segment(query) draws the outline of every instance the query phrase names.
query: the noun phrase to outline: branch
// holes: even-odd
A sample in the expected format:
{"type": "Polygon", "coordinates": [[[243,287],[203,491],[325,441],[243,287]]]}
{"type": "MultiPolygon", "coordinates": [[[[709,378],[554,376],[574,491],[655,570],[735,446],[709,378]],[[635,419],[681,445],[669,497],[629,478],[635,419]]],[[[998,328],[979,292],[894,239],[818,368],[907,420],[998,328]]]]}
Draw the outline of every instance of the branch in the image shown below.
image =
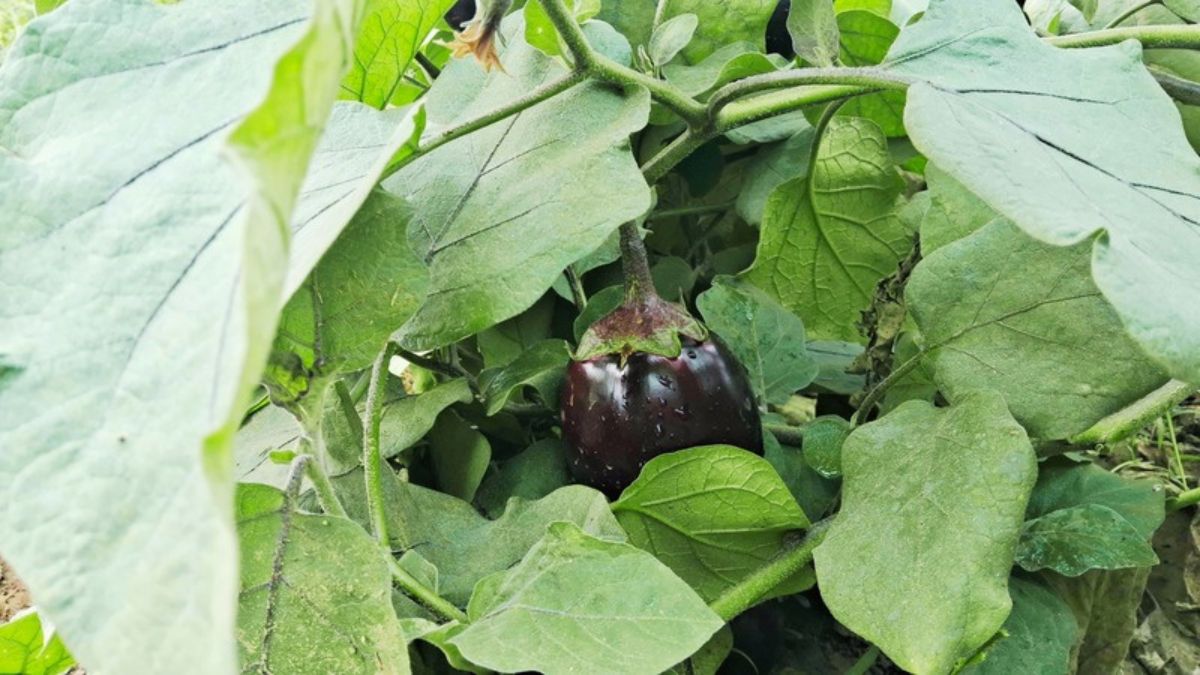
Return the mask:
{"type": "Polygon", "coordinates": [[[362,420],[363,438],[363,461],[367,505],[373,532],[380,545],[386,549],[390,549],[390,540],[388,534],[382,483],[383,464],[380,452],[380,419],[383,401],[382,391],[388,372],[388,364],[393,352],[393,344],[389,341],[373,365],[366,405],[362,420]]]}
{"type": "Polygon", "coordinates": [[[1156,419],[1171,410],[1195,391],[1198,387],[1176,380],[1172,380],[1128,406],[1104,418],[1088,429],[1070,438],[1069,442],[1074,445],[1087,446],[1110,443],[1121,440],[1146,427],[1156,419]]]}
{"type": "Polygon", "coordinates": [[[867,417],[889,388],[893,386],[900,380],[907,375],[919,365],[926,352],[921,352],[911,357],[896,368],[870,390],[864,398],[861,404],[852,416],[850,422],[850,428],[854,429],[867,417]]]}
{"type": "Polygon", "coordinates": [[[794,538],[772,559],[720,595],[709,606],[712,611],[727,622],[759,602],[781,583],[798,572],[811,561],[813,551],[824,539],[833,519],[826,519],[810,526],[803,536],[794,538]]]}
{"type": "Polygon", "coordinates": [[[463,624],[468,623],[468,617],[463,611],[425,586],[402,567],[389,552],[385,551],[391,574],[395,583],[404,593],[447,620],[457,621],[463,624]]]}
{"type": "Polygon", "coordinates": [[[1171,48],[1200,49],[1200,25],[1149,25],[1142,26],[1107,29],[1093,32],[1045,38],[1045,43],[1062,48],[1083,48],[1105,46],[1119,43],[1130,39],[1140,41],[1144,48],[1171,48]]]}
{"type": "Polygon", "coordinates": [[[905,90],[916,80],[891,73],[881,68],[873,67],[851,68],[830,67],[826,68],[808,68],[780,71],[745,78],[726,85],[717,90],[709,100],[708,107],[709,116],[715,117],[730,102],[755,93],[792,87],[815,85],[838,85],[870,90],[905,90]]]}
{"type": "Polygon", "coordinates": [[[348,518],[347,512],[341,503],[329,478],[324,470],[318,463],[315,457],[310,456],[305,465],[305,474],[313,485],[319,505],[326,514],[337,517],[348,518]]]}
{"type": "Polygon", "coordinates": [[[764,427],[770,433],[782,444],[792,447],[802,447],[803,441],[803,427],[777,424],[765,424],[764,427]]]}

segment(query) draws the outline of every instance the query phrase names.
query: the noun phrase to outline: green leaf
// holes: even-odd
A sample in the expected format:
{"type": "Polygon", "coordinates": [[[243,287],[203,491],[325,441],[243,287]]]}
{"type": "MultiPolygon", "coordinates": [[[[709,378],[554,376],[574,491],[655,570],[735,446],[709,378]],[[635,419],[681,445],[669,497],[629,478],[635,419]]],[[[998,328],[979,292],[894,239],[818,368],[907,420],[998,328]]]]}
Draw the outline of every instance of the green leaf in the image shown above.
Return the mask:
{"type": "Polygon", "coordinates": [[[303,433],[294,415],[279,406],[269,405],[253,415],[239,430],[233,440],[234,478],[240,483],[259,483],[274,486],[281,489],[285,486],[289,470],[287,466],[275,463],[270,457],[276,452],[294,450],[303,433]]]}
{"type": "Polygon", "coordinates": [[[1148,541],[1141,537],[1137,529],[1112,508],[1098,504],[1088,504],[1059,510],[1027,522],[1022,531],[1015,561],[1024,569],[1031,571],[1051,569],[1065,576],[1077,576],[1091,569],[1119,569],[1157,565],[1158,559],[1148,541]]]}
{"type": "Polygon", "coordinates": [[[477,335],[477,343],[486,368],[494,368],[505,366],[539,342],[550,337],[554,306],[553,297],[544,296],[527,310],[516,316],[482,332],[477,335]]]}
{"type": "Polygon", "coordinates": [[[237,638],[244,669],[281,675],[312,673],[409,673],[407,649],[391,603],[391,576],[381,550],[359,525],[340,518],[296,512],[282,491],[262,485],[241,485],[237,497],[238,530],[242,556],[237,638]]]}
{"type": "Polygon", "coordinates": [[[375,108],[384,109],[392,99],[415,55],[444,13],[454,4],[454,0],[367,0],[357,40],[354,47],[353,65],[342,83],[342,97],[360,101],[375,108]]]}
{"type": "Polygon", "coordinates": [[[232,596],[237,582],[236,543],[229,511],[232,438],[268,353],[282,297],[288,219],[311,153],[333,102],[353,38],[355,3],[348,0],[236,2],[227,0],[166,5],[138,0],[74,0],[27,26],[0,72],[0,184],[21,189],[0,191],[0,212],[6,214],[0,248],[0,355],[7,371],[0,383],[0,481],[11,490],[0,523],[4,552],[80,659],[96,672],[231,672],[234,667],[232,596]]]}
{"type": "Polygon", "coordinates": [[[871,12],[885,18],[889,16],[892,10],[892,4],[891,0],[835,0],[834,5],[835,10],[839,15],[845,13],[857,11],[871,12]]]}
{"type": "Polygon", "coordinates": [[[809,177],[788,181],[774,190],[766,206],[757,256],[746,278],[778,299],[785,307],[805,319],[810,339],[862,341],[856,325],[861,311],[867,308],[878,280],[893,272],[910,247],[912,235],[894,212],[902,185],[890,162],[886,141],[877,125],[861,118],[838,118],[833,118],[821,139],[816,163],[809,177]]]}
{"type": "Polygon", "coordinates": [[[453,411],[446,411],[440,416],[429,435],[432,462],[439,489],[445,493],[467,501],[472,501],[490,463],[492,453],[490,444],[485,436],[466,422],[453,411]]]}
{"type": "Polygon", "coordinates": [[[1200,160],[1188,144],[1172,101],[1145,72],[1136,41],[1096,49],[1062,50],[1043,43],[1028,27],[1018,6],[1007,0],[984,0],[968,3],[934,0],[923,20],[901,34],[888,57],[889,70],[921,81],[909,88],[905,124],[916,147],[995,209],[1033,237],[1058,246],[1083,245],[1089,250],[1095,282],[1135,340],[1174,377],[1186,381],[1200,381],[1200,315],[1193,300],[1200,289],[1200,240],[1194,235],[1200,216],[1200,160]]]}
{"type": "Polygon", "coordinates": [[[1013,576],[1009,581],[1009,592],[1012,599],[1012,611],[1002,628],[1004,635],[988,650],[982,662],[970,664],[961,671],[965,675],[1010,675],[1014,673],[1037,673],[1047,675],[1067,675],[1070,671],[1070,653],[1077,637],[1078,627],[1070,608],[1053,592],[1040,583],[1013,576]]]}
{"type": "Polygon", "coordinates": [[[1165,519],[1164,495],[1158,481],[1127,479],[1093,464],[1047,462],[1041,466],[1037,483],[1028,505],[1026,518],[1032,520],[1062,509],[1093,504],[1105,506],[1117,512],[1133,526],[1142,540],[1149,540],[1165,519]]]}
{"type": "Polygon", "coordinates": [[[834,393],[848,396],[863,389],[865,380],[863,375],[847,372],[855,360],[863,351],[863,346],[854,343],[838,341],[810,341],[808,345],[809,352],[817,362],[820,371],[814,383],[834,393]]]}
{"type": "Polygon", "coordinates": [[[749,162],[743,186],[737,197],[736,206],[738,215],[753,225],[761,225],[769,198],[776,188],[794,179],[803,178],[808,174],[812,144],[816,135],[815,130],[806,122],[804,127],[784,141],[759,151],[749,162]]]}
{"type": "MultiPolygon", "coordinates": [[[[565,486],[536,501],[510,500],[503,514],[496,521],[485,518],[469,503],[442,493],[398,480],[393,473],[384,475],[384,500],[393,550],[415,549],[439,569],[442,596],[460,606],[467,602],[477,582],[488,575],[506,570],[520,560],[541,537],[550,522],[569,521],[602,538],[623,541],[625,536],[602,493],[582,486],[565,486]]],[[[350,516],[359,523],[367,523],[362,472],[357,471],[332,479],[350,516]]]]}
{"type": "Polygon", "coordinates": [[[782,404],[795,392],[812,382],[818,371],[817,363],[807,354],[804,325],[800,319],[757,288],[727,277],[719,277],[711,288],[698,298],[697,305],[710,329],[722,339],[747,370],[756,393],[768,403],[782,404]]]}
{"type": "Polygon", "coordinates": [[[1071,673],[1115,673],[1127,654],[1138,623],[1138,607],[1141,602],[1151,568],[1146,568],[1110,571],[1095,570],[1074,578],[1065,577],[1052,573],[1044,573],[1043,579],[1072,610],[1080,630],[1071,651],[1071,673]]]}
{"type": "MultiPolygon", "coordinates": [[[[889,387],[880,403],[880,415],[885,414],[904,402],[910,400],[921,400],[932,403],[935,401],[938,389],[929,359],[923,358],[912,370],[889,387]]],[[[917,345],[918,337],[914,335],[915,330],[905,330],[896,340],[894,351],[894,364],[902,364],[909,360],[920,356],[920,349],[917,345]]]]}
{"type": "Polygon", "coordinates": [[[930,195],[930,206],[920,223],[920,238],[922,254],[927,257],[939,248],[969,235],[997,218],[995,211],[937,165],[931,163],[926,166],[925,177],[930,195]]]}
{"type": "Polygon", "coordinates": [[[728,0],[717,3],[710,0],[663,0],[660,4],[660,14],[664,19],[685,13],[694,13],[699,19],[699,26],[694,38],[682,52],[684,59],[689,63],[698,63],[723,46],[736,42],[751,42],[760,53],[764,48],[764,38],[766,26],[777,4],[776,0],[728,0]]]}
{"type": "MultiPolygon", "coordinates": [[[[428,301],[398,334],[408,348],[420,350],[446,345],[522,312],[546,291],[567,265],[597,249],[621,223],[643,214],[650,206],[649,191],[630,152],[627,137],[645,125],[650,107],[645,90],[620,91],[595,81],[578,85],[509,119],[449,143],[413,161],[383,183],[386,189],[407,199],[417,213],[409,228],[409,244],[429,264],[432,280],[428,301]]],[[[463,58],[450,63],[431,89],[427,101],[429,122],[434,132],[515,100],[540,84],[565,74],[564,68],[527,45],[519,36],[519,23],[510,16],[505,64],[508,73],[485,74],[477,64],[463,58]]]]}
{"type": "Polygon", "coordinates": [[[720,619],[682,582],[652,556],[629,545],[594,538],[571,523],[552,523],[545,535],[516,566],[503,575],[471,624],[451,640],[469,660],[494,670],[509,672],[533,670],[546,673],[585,672],[601,664],[611,672],[661,672],[695,652],[723,625],[720,619]]]}
{"type": "Polygon", "coordinates": [[[391,194],[376,189],[283,310],[266,377],[271,386],[273,400],[280,402],[309,393],[314,387],[325,387],[330,378],[369,367],[393,332],[421,306],[430,279],[423,263],[408,247],[405,229],[412,216],[407,204],[391,194]]]}
{"type": "Polygon", "coordinates": [[[599,13],[596,18],[609,24],[626,37],[631,45],[636,48],[647,44],[651,36],[656,8],[656,0],[621,0],[617,2],[604,2],[599,13]]]}
{"type": "Polygon", "coordinates": [[[663,74],[666,80],[687,94],[693,96],[700,96],[726,83],[749,76],[778,71],[785,61],[776,55],[765,55],[754,44],[746,42],[735,42],[719,49],[695,65],[683,63],[672,63],[663,67],[663,74]]]}
{"type": "Polygon", "coordinates": [[[802,448],[805,462],[824,478],[836,478],[841,476],[842,454],[843,445],[850,432],[849,424],[845,419],[832,415],[825,415],[815,419],[804,427],[803,444],[802,448]]]}
{"type": "Polygon", "coordinates": [[[380,419],[381,453],[386,458],[394,457],[404,450],[414,445],[428,433],[441,413],[455,403],[469,403],[473,398],[469,383],[464,379],[456,379],[442,383],[423,393],[402,398],[385,406],[380,419]]]}
{"type": "Polygon", "coordinates": [[[1200,0],[1163,0],[1163,4],[1170,10],[1185,20],[1190,23],[1200,22],[1200,0]]]}
{"type": "Polygon", "coordinates": [[[666,671],[662,675],[715,675],[733,648],[733,635],[728,626],[724,626],[713,635],[697,652],[666,671]]]}
{"type": "Polygon", "coordinates": [[[1160,386],[1168,378],[1141,352],[1090,278],[1091,245],[1088,241],[1066,249],[1041,243],[1000,219],[971,235],[936,250],[916,267],[906,288],[907,303],[923,337],[938,387],[952,403],[975,388],[988,387],[1003,393],[1014,416],[1036,439],[1067,439],[1160,386]]]}
{"type": "Polygon", "coordinates": [[[857,428],[842,446],[843,506],[823,544],[813,554],[823,599],[836,619],[883,650],[900,667],[916,673],[946,673],[988,641],[1000,627],[1011,610],[1007,581],[1029,493],[1036,478],[1036,458],[1024,431],[1008,413],[1003,399],[995,392],[975,392],[949,408],[939,409],[922,402],[907,402],[882,419],[857,428]]]}
{"type": "Polygon", "coordinates": [[[814,521],[824,516],[837,499],[839,493],[840,481],[823,477],[806,462],[801,449],[781,445],[774,435],[764,428],[763,438],[764,448],[764,458],[776,471],[809,520],[814,521]]]}
{"type": "Polygon", "coordinates": [[[731,446],[713,445],[665,454],[652,459],[611,508],[633,544],[654,554],[708,601],[713,599],[778,553],[785,533],[807,527],[810,523],[770,463],[755,454],[731,446]]]}
{"type": "Polygon", "coordinates": [[[517,497],[526,500],[538,500],[570,482],[563,442],[554,438],[546,438],[536,442],[521,452],[501,464],[495,472],[486,477],[478,492],[476,501],[489,517],[498,517],[505,509],[510,498],[517,497]]]}
{"type": "Polygon", "coordinates": [[[357,103],[342,101],[335,105],[325,132],[315,151],[302,187],[291,225],[293,239],[288,264],[288,274],[285,284],[285,295],[292,297],[307,279],[309,275],[372,194],[381,175],[407,144],[412,145],[421,126],[422,115],[417,108],[391,109],[382,112],[357,103]]]}
{"type": "Polygon", "coordinates": [[[840,36],[838,19],[835,15],[833,4],[827,0],[793,0],[787,17],[787,27],[797,57],[814,65],[827,67],[834,65],[838,58],[840,36]]]}
{"type": "Polygon", "coordinates": [[[621,305],[624,295],[624,288],[619,285],[605,288],[590,297],[586,306],[575,319],[573,326],[574,338],[578,341],[592,324],[607,315],[621,305]]]}
{"type": "Polygon", "coordinates": [[[673,17],[664,22],[656,28],[651,36],[648,46],[648,52],[653,64],[657,66],[663,66],[672,60],[691,40],[698,25],[698,19],[695,14],[685,13],[673,17]]]}
{"type": "MultiPolygon", "coordinates": [[[[865,10],[840,11],[837,17],[838,29],[841,35],[840,60],[846,66],[873,66],[882,62],[900,30],[888,20],[886,12],[881,14],[865,10]]],[[[888,138],[906,136],[903,120],[905,97],[903,92],[889,91],[852,98],[838,111],[839,115],[863,117],[877,123],[888,138]]]]}
{"type": "Polygon", "coordinates": [[[61,675],[75,665],[75,661],[57,633],[46,634],[39,616],[35,610],[18,615],[8,622],[0,625],[0,672],[24,675],[61,675]]]}
{"type": "Polygon", "coordinates": [[[552,410],[557,408],[558,394],[570,355],[566,341],[552,339],[540,342],[531,347],[506,366],[484,371],[479,375],[488,416],[494,415],[500,412],[511,397],[526,385],[536,389],[543,403],[552,410]]]}

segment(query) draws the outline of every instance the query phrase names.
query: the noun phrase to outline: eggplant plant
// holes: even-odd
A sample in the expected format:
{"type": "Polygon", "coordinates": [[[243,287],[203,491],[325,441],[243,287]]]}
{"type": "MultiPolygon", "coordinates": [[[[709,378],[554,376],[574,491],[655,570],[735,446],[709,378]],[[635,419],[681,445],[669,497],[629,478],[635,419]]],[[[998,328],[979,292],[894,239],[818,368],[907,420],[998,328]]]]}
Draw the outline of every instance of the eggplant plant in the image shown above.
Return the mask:
{"type": "Polygon", "coordinates": [[[35,605],[0,626],[0,672],[124,674],[547,672],[678,673],[1119,673],[1134,637],[1162,627],[1140,613],[1165,518],[1200,503],[1191,452],[1172,422],[1200,385],[1200,7],[1187,0],[791,0],[477,0],[16,0],[0,13],[0,549],[35,605]],[[1153,461],[1126,461],[1160,420],[1173,439],[1153,461]]]}

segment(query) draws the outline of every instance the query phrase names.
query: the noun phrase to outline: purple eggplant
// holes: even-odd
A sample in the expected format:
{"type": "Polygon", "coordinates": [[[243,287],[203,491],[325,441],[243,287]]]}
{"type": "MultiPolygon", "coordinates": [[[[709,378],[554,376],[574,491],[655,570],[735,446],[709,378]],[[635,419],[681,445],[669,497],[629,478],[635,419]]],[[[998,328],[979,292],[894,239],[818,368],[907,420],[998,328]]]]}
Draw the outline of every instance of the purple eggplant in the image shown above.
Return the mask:
{"type": "Polygon", "coordinates": [[[608,354],[569,364],[562,396],[562,421],[570,469],[577,480],[615,497],[636,478],[644,464],[654,457],[671,451],[711,444],[729,444],[762,454],[762,442],[759,412],[745,369],[714,336],[700,342],[684,335],[677,358],[637,351],[623,359],[621,354],[608,354]]]}

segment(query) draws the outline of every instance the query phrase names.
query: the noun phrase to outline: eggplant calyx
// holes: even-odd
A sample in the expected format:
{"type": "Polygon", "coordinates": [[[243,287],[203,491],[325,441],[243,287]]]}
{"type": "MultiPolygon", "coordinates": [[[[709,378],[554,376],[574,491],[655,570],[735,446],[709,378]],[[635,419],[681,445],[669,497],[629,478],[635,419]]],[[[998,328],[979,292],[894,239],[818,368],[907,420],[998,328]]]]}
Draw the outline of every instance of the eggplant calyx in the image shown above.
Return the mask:
{"type": "Polygon", "coordinates": [[[682,349],[681,336],[686,336],[699,342],[708,338],[708,330],[681,306],[664,300],[655,293],[630,295],[621,306],[592,325],[581,338],[574,359],[582,361],[609,354],[618,354],[623,362],[632,354],[639,352],[674,358],[678,357],[682,349]]]}

